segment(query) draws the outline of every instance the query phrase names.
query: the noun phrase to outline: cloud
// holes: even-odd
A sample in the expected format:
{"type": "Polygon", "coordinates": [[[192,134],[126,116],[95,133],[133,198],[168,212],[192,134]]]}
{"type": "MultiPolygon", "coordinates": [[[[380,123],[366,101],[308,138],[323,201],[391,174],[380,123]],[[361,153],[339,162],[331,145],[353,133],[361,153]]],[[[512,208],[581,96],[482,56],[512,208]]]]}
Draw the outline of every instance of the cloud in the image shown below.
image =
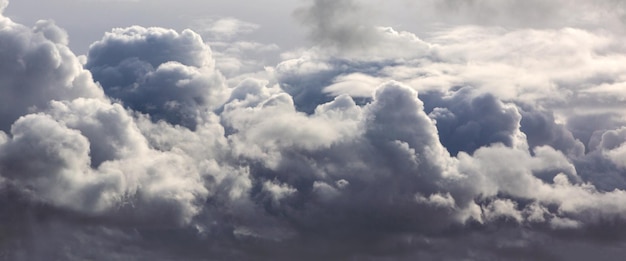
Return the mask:
{"type": "Polygon", "coordinates": [[[607,158],[608,158],[619,167],[625,168],[626,164],[623,160],[626,152],[626,128],[619,128],[621,129],[608,131],[603,134],[599,146],[607,158]]]}
{"type": "Polygon", "coordinates": [[[121,101],[130,108],[151,115],[155,121],[162,120],[192,128],[202,121],[205,114],[212,109],[219,107],[228,94],[224,84],[223,76],[215,70],[210,48],[204,43],[199,35],[190,30],[185,30],[180,34],[174,31],[161,28],[146,28],[136,26],[123,29],[115,29],[101,40],[91,45],[85,67],[93,73],[94,79],[102,85],[106,94],[121,101]]]}
{"type": "Polygon", "coordinates": [[[355,47],[368,47],[376,38],[376,32],[370,20],[366,19],[366,13],[362,6],[353,0],[342,1],[315,0],[310,7],[302,8],[295,11],[294,14],[305,26],[310,27],[310,39],[322,45],[328,45],[332,47],[337,47],[341,50],[346,50],[355,47]]]}
{"type": "Polygon", "coordinates": [[[92,99],[77,99],[71,102],[53,102],[51,110],[44,114],[33,114],[22,117],[11,127],[11,137],[2,146],[0,168],[10,183],[18,189],[27,191],[46,203],[87,213],[125,212],[123,204],[136,204],[130,212],[131,217],[148,215],[154,211],[160,212],[162,220],[178,223],[187,223],[197,211],[195,201],[208,193],[200,183],[200,175],[194,166],[185,167],[189,157],[171,152],[162,152],[151,150],[130,116],[121,106],[108,104],[92,99]]]}
{"type": "Polygon", "coordinates": [[[553,113],[548,111],[542,111],[530,106],[520,106],[520,112],[522,116],[520,124],[520,129],[527,137],[529,146],[533,147],[547,145],[560,151],[572,158],[579,157],[585,153],[585,146],[580,140],[575,138],[572,132],[563,124],[558,124],[553,113]]]}
{"type": "Polygon", "coordinates": [[[0,39],[5,43],[0,54],[2,58],[0,77],[3,93],[0,99],[1,106],[0,115],[0,130],[8,131],[12,123],[23,115],[45,109],[49,100],[58,99],[71,99],[81,97],[87,97],[105,99],[101,88],[94,83],[90,73],[83,68],[79,60],[67,46],[67,36],[65,32],[50,21],[38,21],[33,29],[15,23],[6,17],[0,17],[0,25],[3,29],[0,33],[0,39]]]}
{"type": "Polygon", "coordinates": [[[237,35],[251,32],[259,28],[259,25],[253,23],[247,22],[231,17],[223,17],[225,18],[214,19],[198,20],[193,27],[198,29],[197,31],[201,33],[208,34],[211,38],[218,39],[229,39],[237,35]]]}
{"type": "Polygon", "coordinates": [[[169,61],[176,61],[187,66],[204,67],[202,66],[210,67],[214,66],[211,56],[210,48],[203,44],[200,36],[190,30],[183,31],[181,35],[175,31],[162,28],[145,28],[137,26],[126,28],[118,28],[106,34],[102,40],[92,44],[88,57],[88,61],[85,67],[89,68],[93,67],[95,68],[107,65],[116,65],[130,57],[134,57],[145,62],[154,67],[169,61]]]}
{"type": "Polygon", "coordinates": [[[455,25],[466,24],[474,24],[490,26],[496,25],[517,28],[539,28],[537,29],[568,27],[577,27],[590,29],[609,28],[622,31],[625,11],[623,1],[606,0],[593,2],[574,0],[560,0],[547,2],[534,0],[529,1],[515,0],[494,1],[490,0],[461,1],[457,0],[432,0],[418,3],[406,3],[415,13],[428,17],[427,21],[437,21],[455,25]],[[431,17],[438,14],[438,17],[431,17]]]}
{"type": "Polygon", "coordinates": [[[435,106],[429,114],[432,119],[436,121],[437,127],[442,144],[454,155],[461,151],[470,153],[481,147],[496,143],[502,143],[508,146],[514,146],[519,135],[520,122],[521,116],[515,106],[510,104],[504,104],[496,98],[490,94],[478,95],[471,94],[471,89],[465,88],[459,90],[449,97],[441,97],[439,101],[430,101],[431,106],[435,106]]]}
{"type": "MultiPolygon", "coordinates": [[[[195,31],[135,26],[114,29],[92,45],[84,63],[67,48],[68,35],[50,21],[40,21],[31,29],[0,16],[0,37],[8,43],[0,52],[0,87],[2,91],[0,121],[0,259],[127,260],[345,260],[538,259],[545,260],[605,258],[610,260],[623,255],[626,219],[626,135],[622,93],[614,89],[623,82],[623,47],[620,35],[581,28],[540,29],[469,26],[450,27],[422,40],[412,33],[378,26],[368,19],[366,7],[357,1],[317,1],[294,13],[317,39],[310,48],[286,53],[279,64],[262,69],[254,58],[248,63],[245,50],[264,48],[261,43],[237,41],[235,31],[246,26],[232,20],[221,21],[233,45],[206,43],[195,31]],[[221,52],[212,52],[210,44],[218,44],[221,52]]],[[[514,2],[447,2],[450,7],[507,10],[514,2]]]]}

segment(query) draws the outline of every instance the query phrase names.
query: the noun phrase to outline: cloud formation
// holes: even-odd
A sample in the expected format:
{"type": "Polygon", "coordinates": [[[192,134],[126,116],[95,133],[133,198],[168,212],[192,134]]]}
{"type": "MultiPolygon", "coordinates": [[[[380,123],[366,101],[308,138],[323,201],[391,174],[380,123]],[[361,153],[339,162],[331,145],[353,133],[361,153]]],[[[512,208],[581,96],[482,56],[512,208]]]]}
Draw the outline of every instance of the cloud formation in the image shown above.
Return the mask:
{"type": "MultiPolygon", "coordinates": [[[[582,28],[537,29],[460,26],[440,31],[428,39],[368,22],[358,1],[317,1],[295,13],[310,31],[313,47],[283,54],[284,61],[263,69],[253,66],[226,72],[220,62],[241,61],[241,52],[216,52],[195,31],[135,26],[113,29],[91,45],[87,57],[78,58],[67,46],[69,36],[50,21],[39,21],[31,29],[0,16],[0,39],[7,43],[0,51],[0,102],[0,259],[17,260],[59,259],[64,260],[447,260],[558,260],[613,259],[623,256],[626,237],[626,115],[623,109],[624,49],[622,37],[613,31],[599,32],[582,28]]],[[[499,6],[478,0],[458,8],[489,4],[500,11],[499,6]]]]}
{"type": "Polygon", "coordinates": [[[85,67],[93,73],[95,81],[99,82],[108,96],[119,100],[125,105],[134,110],[149,114],[155,120],[165,120],[170,123],[195,128],[207,110],[220,106],[227,94],[221,74],[215,71],[210,48],[204,43],[199,35],[188,29],[179,34],[174,31],[161,28],[145,28],[136,26],[123,29],[116,29],[91,46],[85,67]]]}
{"type": "Polygon", "coordinates": [[[50,21],[40,21],[32,28],[17,24],[5,17],[0,17],[0,25],[4,28],[0,32],[0,38],[4,44],[0,54],[2,61],[0,65],[0,83],[3,87],[3,94],[0,100],[1,105],[0,116],[0,130],[8,131],[11,125],[19,116],[44,109],[49,101],[55,99],[71,99],[81,97],[104,98],[102,91],[93,81],[90,73],[83,68],[79,60],[67,46],[67,33],[50,21]]]}

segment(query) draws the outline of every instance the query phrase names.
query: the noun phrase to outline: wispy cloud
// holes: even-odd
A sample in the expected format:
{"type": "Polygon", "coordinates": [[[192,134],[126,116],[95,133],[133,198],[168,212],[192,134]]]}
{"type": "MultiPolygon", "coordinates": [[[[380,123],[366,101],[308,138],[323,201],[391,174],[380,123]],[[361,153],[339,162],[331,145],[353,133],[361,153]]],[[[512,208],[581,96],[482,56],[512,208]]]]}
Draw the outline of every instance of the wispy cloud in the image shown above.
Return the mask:
{"type": "Polygon", "coordinates": [[[207,35],[210,39],[221,40],[229,39],[238,35],[248,33],[254,31],[259,28],[259,25],[253,23],[247,22],[231,17],[224,17],[222,18],[198,19],[193,23],[192,27],[201,33],[207,35]]]}

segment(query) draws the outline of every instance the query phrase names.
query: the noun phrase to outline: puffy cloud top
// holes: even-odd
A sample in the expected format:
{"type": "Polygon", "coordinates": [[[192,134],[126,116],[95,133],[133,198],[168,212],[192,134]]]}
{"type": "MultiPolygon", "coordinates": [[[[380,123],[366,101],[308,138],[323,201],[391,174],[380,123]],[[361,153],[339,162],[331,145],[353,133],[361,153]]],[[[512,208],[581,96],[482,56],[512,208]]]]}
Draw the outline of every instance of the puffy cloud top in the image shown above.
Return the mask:
{"type": "Polygon", "coordinates": [[[219,107],[228,94],[224,86],[224,80],[220,73],[215,71],[210,48],[204,43],[199,35],[190,30],[185,30],[180,34],[174,31],[161,28],[146,28],[134,26],[125,29],[118,28],[106,34],[102,40],[92,44],[85,67],[93,73],[94,79],[102,85],[106,94],[121,101],[130,108],[151,115],[154,120],[162,120],[192,128],[201,122],[210,109],[219,107]]]}
{"type": "Polygon", "coordinates": [[[200,36],[190,30],[185,30],[180,34],[173,30],[161,28],[146,28],[138,26],[134,26],[126,28],[117,28],[112,30],[112,32],[106,33],[102,40],[91,45],[88,57],[88,61],[85,67],[96,70],[100,67],[107,66],[115,66],[130,58],[134,58],[146,62],[155,68],[159,65],[169,61],[176,61],[184,65],[198,67],[213,66],[210,48],[204,44],[200,36]]]}
{"type": "Polygon", "coordinates": [[[81,97],[104,98],[101,88],[93,82],[91,74],[83,68],[79,60],[67,46],[67,36],[65,32],[50,21],[39,21],[33,29],[15,23],[4,17],[0,21],[0,40],[4,43],[0,55],[0,82],[4,94],[0,98],[0,130],[8,131],[12,122],[22,115],[38,111],[47,107],[48,101],[55,99],[71,99],[81,97]]]}
{"type": "MultiPolygon", "coordinates": [[[[223,46],[212,50],[196,32],[134,26],[114,29],[92,45],[84,63],[67,48],[68,34],[50,21],[38,21],[31,29],[0,16],[0,210],[0,260],[207,260],[466,260],[583,260],[621,257],[624,253],[626,218],[626,117],[623,107],[624,46],[620,36],[611,31],[599,32],[583,28],[536,29],[463,26],[444,29],[422,40],[412,33],[377,26],[358,1],[315,1],[295,13],[316,39],[311,48],[282,54],[285,61],[256,71],[254,65],[222,75],[220,62],[246,63],[244,55],[223,46]]],[[[215,24],[214,31],[224,39],[236,39],[236,30],[255,26],[227,19],[215,24]]],[[[515,0],[504,3],[439,1],[460,10],[514,5],[515,0]]],[[[246,48],[253,49],[263,45],[250,43],[246,48]]]]}

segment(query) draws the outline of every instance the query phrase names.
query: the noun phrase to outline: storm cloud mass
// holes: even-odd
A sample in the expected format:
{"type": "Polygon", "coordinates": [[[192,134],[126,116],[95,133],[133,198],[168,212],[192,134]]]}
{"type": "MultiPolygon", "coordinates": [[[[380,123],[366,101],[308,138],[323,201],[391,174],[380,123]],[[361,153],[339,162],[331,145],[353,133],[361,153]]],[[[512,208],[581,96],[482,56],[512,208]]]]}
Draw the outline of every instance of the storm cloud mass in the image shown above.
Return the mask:
{"type": "MultiPolygon", "coordinates": [[[[399,4],[441,18],[426,37],[378,24],[376,8],[362,0],[310,0],[292,12],[293,22],[301,25],[311,43],[305,47],[286,51],[277,45],[238,39],[261,26],[231,17],[212,20],[213,39],[205,39],[196,31],[134,25],[112,29],[91,45],[86,55],[76,55],[68,46],[70,35],[52,21],[42,20],[29,27],[0,14],[0,260],[620,260],[626,253],[626,48],[624,18],[626,5],[621,1],[470,1],[434,0],[399,4]]],[[[6,12],[8,1],[0,0],[0,12],[6,12]]]]}

